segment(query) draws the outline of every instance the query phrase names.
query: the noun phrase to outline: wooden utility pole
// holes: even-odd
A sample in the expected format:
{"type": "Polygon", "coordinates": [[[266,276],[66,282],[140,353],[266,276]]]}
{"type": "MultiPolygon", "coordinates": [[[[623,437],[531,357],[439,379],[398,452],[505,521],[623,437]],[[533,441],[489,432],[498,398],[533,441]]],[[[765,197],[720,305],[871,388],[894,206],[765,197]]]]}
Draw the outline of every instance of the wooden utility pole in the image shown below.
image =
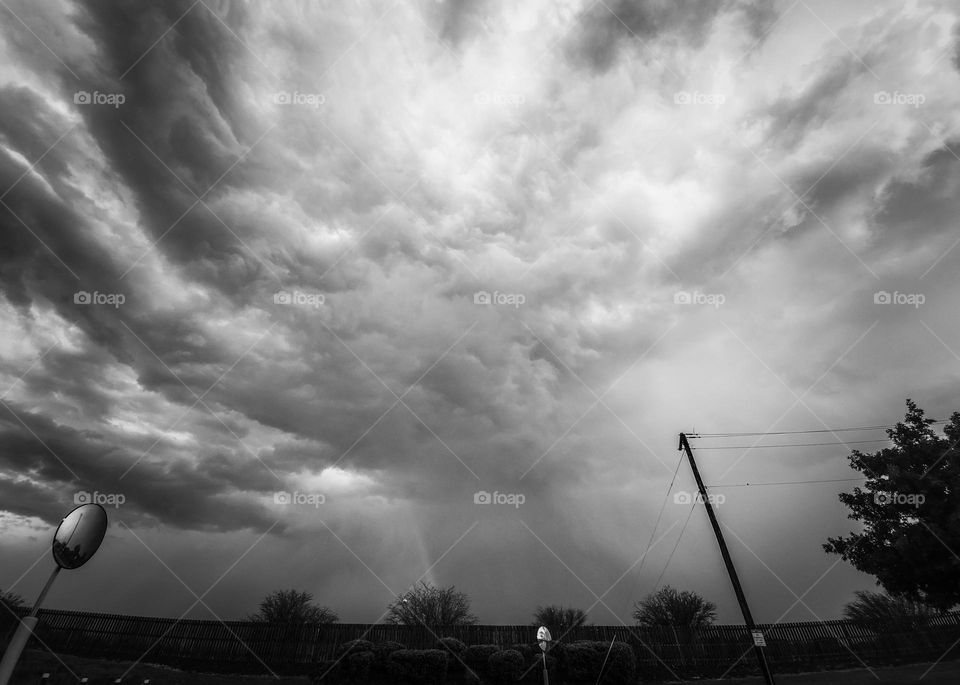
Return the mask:
{"type": "Polygon", "coordinates": [[[775,685],[775,681],[767,663],[764,651],[764,641],[762,632],[757,631],[741,585],[721,531],[720,526],[707,493],[685,433],[679,433],[679,448],[686,452],[700,495],[712,527],[715,533],[723,560],[742,612],[744,620],[754,642],[754,649],[760,670],[767,685],[775,685]]]}

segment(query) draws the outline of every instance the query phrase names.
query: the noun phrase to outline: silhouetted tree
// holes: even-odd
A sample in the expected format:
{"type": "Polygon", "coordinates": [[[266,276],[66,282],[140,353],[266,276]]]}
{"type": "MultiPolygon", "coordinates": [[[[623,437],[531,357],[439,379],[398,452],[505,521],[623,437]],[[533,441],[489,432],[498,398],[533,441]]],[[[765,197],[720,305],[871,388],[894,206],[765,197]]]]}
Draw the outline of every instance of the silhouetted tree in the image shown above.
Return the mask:
{"type": "Polygon", "coordinates": [[[639,625],[646,627],[665,626],[684,627],[694,629],[712,624],[716,618],[716,605],[706,600],[698,594],[690,591],[678,591],[668,585],[653,593],[636,603],[633,616],[639,625]]]}
{"type": "Polygon", "coordinates": [[[895,445],[867,455],[855,449],[849,458],[851,466],[866,476],[866,483],[851,493],[840,493],[839,498],[850,510],[848,518],[864,523],[863,531],[846,537],[830,538],[823,546],[826,552],[840,555],[860,571],[873,575],[889,595],[923,602],[942,611],[960,603],[960,561],[953,550],[960,550],[960,449],[960,413],[953,413],[941,436],[931,429],[932,419],[925,418],[922,410],[908,398],[905,420],[886,432],[895,445]]]}
{"type": "Polygon", "coordinates": [[[258,611],[247,619],[259,622],[298,624],[303,623],[335,623],[339,621],[339,617],[335,611],[325,606],[320,606],[313,603],[313,597],[311,593],[291,589],[274,591],[264,597],[259,604],[258,611]]]}
{"type": "Polygon", "coordinates": [[[470,599],[465,593],[456,591],[454,585],[447,588],[441,588],[422,582],[400,596],[388,606],[386,621],[393,624],[414,625],[424,624],[432,628],[438,626],[475,624],[477,619],[470,611],[470,599]]]}
{"type": "Polygon", "coordinates": [[[538,606],[535,611],[533,625],[539,626],[544,625],[549,629],[554,640],[558,640],[572,629],[587,624],[587,615],[583,610],[576,608],[551,605],[549,606],[538,606]]]}

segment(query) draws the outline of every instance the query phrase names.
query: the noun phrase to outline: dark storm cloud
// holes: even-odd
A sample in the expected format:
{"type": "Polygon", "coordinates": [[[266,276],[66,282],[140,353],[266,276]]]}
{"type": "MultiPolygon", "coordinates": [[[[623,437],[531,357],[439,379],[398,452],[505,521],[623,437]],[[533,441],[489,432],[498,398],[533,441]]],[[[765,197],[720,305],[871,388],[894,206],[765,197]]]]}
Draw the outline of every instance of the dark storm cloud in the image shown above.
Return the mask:
{"type": "Polygon", "coordinates": [[[917,177],[909,179],[894,179],[884,188],[883,201],[876,216],[882,243],[889,250],[895,245],[918,246],[933,236],[945,233],[952,236],[956,231],[956,220],[960,212],[960,141],[951,141],[923,158],[917,177]]]}
{"type": "Polygon", "coordinates": [[[764,108],[761,115],[771,134],[771,142],[784,149],[793,147],[812,131],[822,127],[832,118],[840,115],[844,106],[850,104],[851,83],[866,72],[866,68],[854,55],[844,55],[838,59],[826,60],[813,82],[799,94],[785,94],[764,108]]]}
{"type": "Polygon", "coordinates": [[[618,2],[597,4],[582,17],[576,34],[570,38],[567,49],[571,58],[588,66],[595,71],[602,72],[610,68],[625,45],[634,45],[641,54],[649,41],[656,38],[669,40],[675,38],[696,48],[703,43],[715,18],[733,4],[729,1],[721,2],[699,2],[695,0],[682,0],[674,2],[658,0],[619,0],[618,2]]]}
{"type": "MultiPolygon", "coordinates": [[[[121,107],[88,107],[83,110],[85,122],[113,169],[120,174],[138,202],[138,209],[159,249],[176,262],[186,265],[197,278],[219,288],[225,297],[243,296],[237,281],[248,282],[264,277],[263,266],[243,248],[232,227],[224,225],[205,204],[196,202],[197,196],[213,207],[221,197],[249,180],[248,168],[255,163],[256,153],[241,163],[244,153],[264,131],[255,129],[237,104],[236,93],[241,84],[230,71],[242,47],[208,9],[183,2],[140,8],[123,3],[94,3],[85,7],[80,24],[97,48],[96,58],[81,75],[93,88],[124,93],[126,100],[121,107]],[[168,39],[147,52],[146,48],[169,29],[168,39]]],[[[237,10],[230,19],[243,23],[242,11],[237,10]]]]}
{"type": "Polygon", "coordinates": [[[121,519],[131,523],[151,525],[161,523],[187,529],[208,530],[264,529],[276,521],[263,510],[258,511],[247,501],[233,501],[228,495],[233,488],[274,493],[278,489],[276,480],[254,459],[214,449],[206,449],[194,456],[196,466],[179,459],[164,465],[144,460],[135,465],[129,476],[124,477],[127,469],[139,456],[131,448],[149,448],[152,441],[145,440],[119,448],[103,435],[68,428],[8,402],[0,419],[3,440],[0,467],[9,473],[27,475],[36,483],[43,483],[46,487],[28,484],[32,496],[15,498],[6,509],[20,514],[36,516],[52,524],[59,520],[77,492],[121,494],[125,497],[121,519]]]}
{"type": "MultiPolygon", "coordinates": [[[[832,365],[875,320],[872,277],[801,207],[781,216],[794,199],[770,171],[799,194],[820,179],[805,199],[872,264],[903,252],[912,232],[937,239],[916,247],[919,262],[948,236],[957,169],[912,110],[871,108],[877,81],[819,26],[802,27],[803,56],[777,54],[774,3],[618,3],[577,16],[578,4],[427,3],[413,11],[365,6],[98,3],[59,13],[49,5],[12,5],[69,66],[62,65],[27,32],[5,24],[3,51],[19,78],[0,85],[0,190],[41,160],[4,198],[53,253],[3,209],[0,315],[13,333],[1,341],[6,400],[29,430],[1,406],[0,486],[7,511],[54,523],[79,490],[124,493],[119,519],[165,540],[163,550],[202,576],[230,539],[238,555],[279,517],[269,552],[291,541],[299,555],[281,566],[323,596],[352,598],[342,616],[371,621],[386,602],[352,552],[401,589],[477,522],[430,579],[468,589],[486,621],[527,620],[526,602],[593,603],[522,523],[529,526],[600,593],[641,553],[677,458],[675,431],[701,427],[760,429],[826,372],[806,400],[832,422],[865,425],[895,416],[904,382],[942,394],[943,382],[902,361],[880,335],[832,365]],[[658,83],[613,67],[632,50],[653,54],[690,77],[728,89],[723,108],[665,107],[658,83]],[[524,493],[525,508],[508,511],[474,505],[473,494],[481,490],[524,493]],[[277,508],[271,495],[277,490],[326,493],[325,508],[277,508]],[[675,291],[698,288],[728,296],[721,310],[675,305],[675,291]],[[126,294],[121,308],[76,307],[71,296],[79,289],[126,294]],[[524,293],[523,307],[481,306],[473,300],[477,290],[524,293]],[[274,303],[280,288],[325,295],[323,307],[296,307],[274,303]],[[73,105],[78,90],[123,93],[119,108],[73,105]],[[323,107],[280,106],[277,91],[324,94],[323,107]],[[475,94],[516,94],[509,106],[475,94]],[[187,209],[234,164],[201,205],[187,209]],[[877,120],[878,130],[846,151],[877,120]],[[751,44],[758,59],[740,60],[751,44]]],[[[925,17],[894,8],[876,22],[905,25],[868,50],[871,33],[851,19],[843,38],[890,84],[911,83],[911,36],[925,17]]],[[[785,495],[775,508],[761,496],[724,516],[762,550],[790,554],[782,535],[809,506],[808,496],[785,495]]],[[[732,618],[736,606],[693,551],[712,543],[693,522],[668,576],[708,591],[732,618]]],[[[836,497],[826,493],[806,523],[811,562],[795,570],[799,579],[827,567],[815,539],[845,525],[836,497]]],[[[669,536],[642,577],[619,585],[610,604],[621,611],[656,579],[676,538],[669,536]]],[[[769,460],[770,480],[837,476],[838,462],[769,460]]],[[[950,139],[949,94],[918,113],[950,139]]],[[[280,576],[276,559],[258,549],[257,590],[269,591],[280,576]]],[[[823,601],[836,613],[840,595],[864,580],[851,575],[823,601]]],[[[881,325],[909,326],[915,313],[890,310],[881,325]]],[[[782,427],[811,426],[802,406],[782,427]]],[[[930,292],[950,293],[946,267],[930,292]]],[[[115,610],[142,607],[131,591],[115,610]]],[[[136,540],[115,540],[127,560],[136,540]]],[[[666,526],[686,514],[673,507],[664,516],[666,526]]]]}
{"type": "Polygon", "coordinates": [[[960,71],[960,20],[954,26],[954,45],[952,53],[953,63],[959,73],[960,71]]]}
{"type": "Polygon", "coordinates": [[[436,5],[440,28],[438,36],[454,45],[458,45],[473,33],[482,30],[483,15],[489,10],[489,0],[444,0],[436,5]]]}

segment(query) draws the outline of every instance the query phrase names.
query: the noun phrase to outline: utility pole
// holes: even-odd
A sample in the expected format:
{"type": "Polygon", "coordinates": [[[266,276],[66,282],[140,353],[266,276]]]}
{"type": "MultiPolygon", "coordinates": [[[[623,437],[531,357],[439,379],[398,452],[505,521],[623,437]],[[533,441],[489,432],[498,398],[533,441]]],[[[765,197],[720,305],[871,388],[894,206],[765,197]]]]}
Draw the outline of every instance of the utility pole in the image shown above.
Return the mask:
{"type": "Polygon", "coordinates": [[[763,647],[765,643],[761,632],[757,631],[741,585],[721,531],[720,526],[708,496],[685,433],[679,433],[679,449],[685,451],[698,487],[699,492],[717,539],[721,554],[742,612],[744,620],[754,642],[754,648],[759,667],[767,685],[775,685],[775,681],[767,663],[763,647]]]}

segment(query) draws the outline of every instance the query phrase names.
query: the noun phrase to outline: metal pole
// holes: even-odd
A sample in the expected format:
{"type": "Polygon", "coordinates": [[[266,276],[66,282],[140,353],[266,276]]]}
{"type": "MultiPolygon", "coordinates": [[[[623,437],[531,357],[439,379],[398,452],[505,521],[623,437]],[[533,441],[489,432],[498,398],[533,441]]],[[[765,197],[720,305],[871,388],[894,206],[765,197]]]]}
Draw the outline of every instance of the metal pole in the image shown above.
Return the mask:
{"type": "MultiPolygon", "coordinates": [[[[721,531],[720,526],[708,497],[685,433],[679,433],[679,448],[685,451],[695,478],[701,498],[716,536],[723,560],[743,615],[747,627],[752,639],[756,627],[752,617],[741,585],[721,531]]],[[[767,685],[775,685],[773,675],[768,666],[763,648],[755,642],[754,649],[759,666],[767,685]]]]}
{"type": "Polygon", "coordinates": [[[0,685],[8,685],[20,656],[28,641],[38,621],[37,615],[38,611],[61,567],[57,565],[49,577],[39,595],[29,615],[21,620],[0,662],[0,685]]]}
{"type": "Polygon", "coordinates": [[[549,685],[547,665],[546,658],[546,651],[545,648],[542,652],[543,662],[543,677],[544,685],[549,685]]]}

